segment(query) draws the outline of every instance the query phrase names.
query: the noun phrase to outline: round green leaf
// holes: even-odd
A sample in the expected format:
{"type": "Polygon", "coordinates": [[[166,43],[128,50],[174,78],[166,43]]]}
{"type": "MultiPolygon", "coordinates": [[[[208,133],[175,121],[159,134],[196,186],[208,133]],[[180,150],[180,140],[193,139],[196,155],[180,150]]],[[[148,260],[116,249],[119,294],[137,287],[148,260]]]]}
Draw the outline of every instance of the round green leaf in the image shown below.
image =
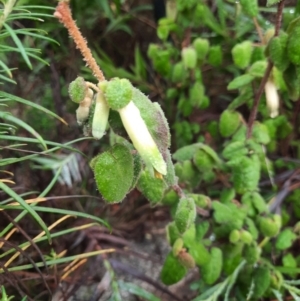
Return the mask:
{"type": "Polygon", "coordinates": [[[93,163],[95,180],[98,188],[104,199],[108,202],[113,203],[122,201],[130,189],[133,182],[134,173],[133,164],[133,159],[132,155],[130,151],[126,146],[119,144],[115,144],[111,149],[97,156],[93,163]]]}

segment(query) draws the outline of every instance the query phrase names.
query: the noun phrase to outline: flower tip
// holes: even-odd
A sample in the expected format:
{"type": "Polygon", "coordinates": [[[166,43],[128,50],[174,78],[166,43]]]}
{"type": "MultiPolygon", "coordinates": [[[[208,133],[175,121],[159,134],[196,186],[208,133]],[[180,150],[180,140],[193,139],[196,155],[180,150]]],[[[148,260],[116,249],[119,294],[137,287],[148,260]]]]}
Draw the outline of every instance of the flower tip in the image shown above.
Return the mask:
{"type": "Polygon", "coordinates": [[[155,178],[162,179],[163,179],[163,175],[161,173],[154,169],[155,178]]]}

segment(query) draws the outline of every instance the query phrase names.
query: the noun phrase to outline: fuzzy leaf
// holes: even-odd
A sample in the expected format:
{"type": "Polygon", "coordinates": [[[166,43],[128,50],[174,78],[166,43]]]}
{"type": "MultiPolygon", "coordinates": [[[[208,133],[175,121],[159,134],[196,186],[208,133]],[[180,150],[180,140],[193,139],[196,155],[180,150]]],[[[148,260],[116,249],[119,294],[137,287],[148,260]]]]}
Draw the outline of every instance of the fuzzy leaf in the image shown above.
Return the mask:
{"type": "Polygon", "coordinates": [[[181,198],[178,204],[174,220],[177,227],[180,233],[183,233],[189,229],[194,222],[196,217],[196,209],[194,200],[191,198],[181,198]]]}
{"type": "Polygon", "coordinates": [[[267,7],[271,6],[280,2],[282,0],[267,0],[267,7]]]}
{"type": "Polygon", "coordinates": [[[276,241],[276,249],[280,250],[284,250],[290,248],[297,237],[297,236],[290,228],[286,228],[281,232],[279,234],[276,241]]]}
{"type": "Polygon", "coordinates": [[[171,285],[178,282],[179,281],[184,277],[187,272],[187,270],[178,260],[173,254],[171,251],[167,256],[165,261],[161,272],[161,276],[160,276],[163,283],[167,285],[171,285]]]}
{"type": "Polygon", "coordinates": [[[193,144],[190,145],[186,146],[185,146],[179,149],[174,153],[172,157],[176,160],[179,161],[191,160],[193,157],[195,153],[203,144],[201,143],[197,143],[193,144]]]}
{"type": "Polygon", "coordinates": [[[239,127],[241,123],[241,117],[239,113],[235,111],[226,110],[221,114],[219,126],[220,128],[220,132],[223,137],[229,137],[235,133],[239,127]]]}
{"type": "Polygon", "coordinates": [[[229,90],[233,90],[238,89],[244,86],[249,84],[250,83],[254,80],[254,77],[252,75],[248,74],[244,74],[244,75],[239,76],[235,78],[228,84],[227,89],[229,90]]]}
{"type": "Polygon", "coordinates": [[[223,255],[221,249],[214,247],[213,247],[211,251],[211,258],[206,264],[201,267],[201,274],[203,279],[205,283],[211,285],[217,281],[217,280],[220,276],[222,271],[223,261],[223,255]]]}
{"type": "Polygon", "coordinates": [[[146,170],[142,171],[139,178],[137,185],[138,190],[153,204],[156,204],[162,200],[166,187],[166,185],[163,179],[158,178],[154,177],[147,168],[146,170]]]}
{"type": "Polygon", "coordinates": [[[97,186],[104,199],[108,202],[113,203],[122,201],[130,189],[133,182],[134,173],[133,166],[133,158],[130,151],[126,146],[119,144],[115,144],[111,149],[99,155],[94,163],[94,173],[97,186]]]}

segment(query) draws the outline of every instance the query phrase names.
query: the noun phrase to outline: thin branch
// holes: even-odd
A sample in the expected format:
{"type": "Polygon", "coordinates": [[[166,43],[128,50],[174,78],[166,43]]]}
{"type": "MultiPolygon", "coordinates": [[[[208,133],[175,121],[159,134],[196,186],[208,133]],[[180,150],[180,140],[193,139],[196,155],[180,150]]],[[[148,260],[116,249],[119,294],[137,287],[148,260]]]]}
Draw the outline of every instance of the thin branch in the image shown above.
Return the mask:
{"type": "Polygon", "coordinates": [[[278,9],[276,19],[275,36],[278,36],[279,34],[280,29],[281,27],[283,12],[284,7],[285,3],[285,0],[282,0],[282,1],[278,3],[278,9]]]}
{"type": "Polygon", "coordinates": [[[247,138],[248,140],[250,137],[251,139],[254,122],[256,118],[259,104],[261,97],[264,91],[265,85],[268,80],[271,73],[273,66],[273,64],[269,59],[268,64],[266,70],[261,82],[258,90],[255,96],[255,97],[251,113],[248,121],[247,138]]]}
{"type": "Polygon", "coordinates": [[[77,47],[80,51],[85,61],[92,71],[94,76],[100,81],[104,81],[105,77],[97,64],[88,46],[86,41],[82,35],[80,31],[72,17],[71,11],[69,5],[68,1],[60,1],[56,8],[54,15],[68,30],[69,34],[74,41],[77,47]]]}
{"type": "Polygon", "coordinates": [[[258,22],[256,17],[254,17],[253,20],[257,33],[262,44],[264,43],[264,40],[262,30],[258,22]]]}
{"type": "MultiPolygon", "coordinates": [[[[258,90],[255,96],[255,97],[251,113],[250,114],[248,122],[247,137],[248,140],[252,135],[252,132],[255,119],[256,119],[259,103],[262,95],[264,91],[265,85],[268,80],[271,73],[273,66],[273,64],[269,59],[268,64],[266,70],[261,82],[258,90]]],[[[282,1],[278,3],[278,8],[276,17],[275,34],[274,36],[278,36],[281,27],[282,17],[285,0],[282,0],[282,1]]]]}

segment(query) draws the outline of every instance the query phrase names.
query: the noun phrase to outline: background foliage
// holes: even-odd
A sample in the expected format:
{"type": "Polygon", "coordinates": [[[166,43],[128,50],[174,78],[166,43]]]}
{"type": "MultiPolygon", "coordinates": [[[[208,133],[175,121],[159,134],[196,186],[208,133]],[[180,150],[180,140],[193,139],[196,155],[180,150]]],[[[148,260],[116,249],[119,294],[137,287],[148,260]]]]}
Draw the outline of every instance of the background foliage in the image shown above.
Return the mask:
{"type": "MultiPolygon", "coordinates": [[[[152,3],[141,1],[71,1],[73,14],[107,78],[120,77],[128,79],[162,106],[170,125],[172,137],[171,150],[179,185],[185,194],[184,199],[173,190],[162,187],[157,194],[157,184],[137,186],[150,202],[146,219],[156,212],[164,211],[161,223],[165,225],[169,247],[161,269],[161,282],[170,286],[196,270],[191,286],[185,285],[191,293],[188,300],[272,300],[299,299],[299,256],[297,252],[299,241],[299,124],[300,4],[292,1],[215,1],[177,0],[166,2],[166,15],[161,14],[156,24],[152,15],[152,3]]],[[[74,114],[76,108],[68,99],[67,86],[78,74],[93,82],[91,72],[83,63],[67,33],[51,15],[56,2],[29,0],[17,2],[12,11],[0,26],[0,79],[3,84],[0,92],[1,110],[1,215],[1,282],[9,294],[44,300],[39,294],[46,290],[53,291],[59,281],[67,279],[78,260],[108,252],[113,243],[95,249],[82,241],[70,247],[71,233],[94,227],[103,234],[109,231],[87,219],[103,224],[102,218],[108,221],[118,237],[137,239],[136,232],[132,228],[132,236],[115,221],[120,218],[125,223],[139,220],[142,214],[138,210],[147,203],[136,189],[120,205],[106,206],[102,200],[90,198],[98,195],[87,162],[96,154],[107,149],[116,139],[113,134],[107,134],[100,143],[81,136],[74,114]],[[19,272],[28,269],[32,273],[30,281],[25,281],[19,272]],[[79,216],[83,219],[77,224],[69,220],[69,216],[79,216]],[[47,280],[45,264],[53,277],[47,280]],[[58,116],[62,117],[70,125],[64,126],[58,116]],[[22,259],[12,263],[20,252],[22,259]],[[54,244],[50,248],[47,242],[52,239],[54,244]],[[50,231],[57,224],[57,232],[50,231]],[[41,26],[40,17],[46,21],[41,26]],[[42,278],[43,288],[39,287],[42,278]]],[[[120,282],[108,255],[103,255],[105,268],[111,280],[111,300],[121,300],[122,291],[130,291],[146,300],[161,300],[130,282],[120,282]]],[[[155,4],[156,13],[162,8],[155,4]]]]}

